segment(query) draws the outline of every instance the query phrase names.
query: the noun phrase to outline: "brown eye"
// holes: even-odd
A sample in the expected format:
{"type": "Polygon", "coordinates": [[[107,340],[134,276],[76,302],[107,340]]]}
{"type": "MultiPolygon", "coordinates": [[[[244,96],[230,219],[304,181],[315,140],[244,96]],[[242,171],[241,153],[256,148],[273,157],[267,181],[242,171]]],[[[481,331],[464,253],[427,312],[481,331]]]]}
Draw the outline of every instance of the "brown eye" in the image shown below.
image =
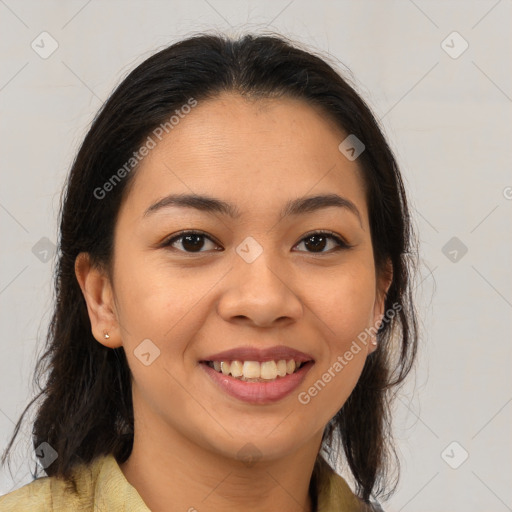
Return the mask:
{"type": "Polygon", "coordinates": [[[334,251],[341,249],[349,248],[350,246],[339,237],[331,232],[314,232],[305,236],[302,240],[296,247],[302,242],[308,250],[308,252],[317,253],[331,252],[330,250],[324,251],[324,250],[328,245],[328,240],[334,241],[335,245],[334,247],[334,251]]]}
{"type": "Polygon", "coordinates": [[[183,252],[188,252],[192,253],[205,252],[200,250],[205,246],[205,239],[210,241],[210,242],[214,243],[207,235],[201,232],[191,231],[187,231],[189,232],[184,232],[170,239],[163,244],[164,247],[173,246],[176,242],[180,242],[183,249],[177,249],[183,252]]]}
{"type": "MultiPolygon", "coordinates": [[[[307,252],[320,254],[350,248],[351,246],[338,236],[332,232],[318,231],[307,234],[296,247],[302,243],[306,246],[307,252]],[[329,241],[332,245],[334,241],[334,248],[325,249],[329,246],[329,241]]],[[[210,242],[214,245],[214,250],[219,250],[217,244],[208,236],[204,233],[199,231],[185,231],[171,238],[162,244],[162,247],[169,247],[176,248],[178,251],[191,254],[196,253],[207,252],[202,250],[205,246],[205,240],[210,242]],[[181,244],[181,248],[174,246],[178,243],[181,244]]]]}

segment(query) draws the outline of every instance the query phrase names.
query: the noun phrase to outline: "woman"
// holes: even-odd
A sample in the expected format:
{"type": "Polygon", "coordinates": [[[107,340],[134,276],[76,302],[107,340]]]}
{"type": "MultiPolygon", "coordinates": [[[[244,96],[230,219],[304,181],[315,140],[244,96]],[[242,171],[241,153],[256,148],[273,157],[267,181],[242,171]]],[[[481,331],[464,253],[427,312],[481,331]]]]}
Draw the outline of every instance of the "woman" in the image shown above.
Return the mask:
{"type": "Polygon", "coordinates": [[[417,332],[411,289],[413,239],[405,191],[396,162],[370,110],[351,86],[324,60],[279,37],[246,35],[235,41],[219,35],[198,35],[174,44],[147,59],[124,79],[96,116],[72,166],[61,211],[59,259],[56,275],[56,305],[48,336],[48,347],[36,370],[47,360],[49,380],[25,410],[13,436],[30,404],[43,395],[33,429],[35,454],[48,475],[0,498],[0,510],[52,510],[325,511],[381,510],[374,498],[387,498],[397,486],[390,478],[398,463],[390,437],[390,395],[410,371],[416,354],[417,332]],[[341,456],[354,476],[355,491],[331,467],[341,456]]]}

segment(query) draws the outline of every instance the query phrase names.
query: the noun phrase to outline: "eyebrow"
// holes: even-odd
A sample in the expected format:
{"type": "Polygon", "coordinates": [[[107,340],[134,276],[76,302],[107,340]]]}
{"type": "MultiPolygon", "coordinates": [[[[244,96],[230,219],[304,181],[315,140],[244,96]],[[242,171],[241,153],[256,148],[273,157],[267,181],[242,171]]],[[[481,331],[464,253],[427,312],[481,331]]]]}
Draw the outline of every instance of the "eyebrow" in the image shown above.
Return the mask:
{"type": "MultiPolygon", "coordinates": [[[[218,213],[229,216],[234,219],[240,218],[241,214],[237,206],[231,203],[215,198],[202,195],[192,194],[171,194],[159,200],[148,208],[142,217],[145,217],[159,210],[170,207],[175,207],[190,208],[211,214],[218,213]]],[[[322,194],[324,195],[309,196],[293,199],[288,201],[283,208],[280,214],[281,219],[285,217],[308,214],[316,211],[330,207],[339,207],[351,212],[358,218],[359,222],[362,227],[362,221],[360,212],[354,203],[348,199],[335,194],[322,194]]]]}

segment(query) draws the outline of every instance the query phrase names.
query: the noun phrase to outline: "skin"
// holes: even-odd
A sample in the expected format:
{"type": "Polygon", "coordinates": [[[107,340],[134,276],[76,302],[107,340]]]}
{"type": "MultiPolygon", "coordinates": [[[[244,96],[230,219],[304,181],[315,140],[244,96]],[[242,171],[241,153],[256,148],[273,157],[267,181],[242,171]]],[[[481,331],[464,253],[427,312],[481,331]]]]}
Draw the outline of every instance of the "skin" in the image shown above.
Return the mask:
{"type": "Polygon", "coordinates": [[[299,403],[298,393],[309,389],[365,329],[377,325],[384,312],[384,299],[391,280],[378,276],[374,263],[364,185],[357,161],[349,161],[337,148],[346,135],[319,110],[297,99],[248,100],[234,93],[224,93],[214,99],[199,103],[143,160],[119,213],[115,231],[113,275],[109,278],[102,270],[92,267],[85,252],[76,259],[76,275],[86,299],[93,333],[98,342],[108,347],[124,347],[133,377],[132,387],[135,419],[134,447],[129,459],[119,467],[152,511],[177,510],[219,511],[240,509],[246,512],[280,510],[293,512],[313,509],[308,487],[324,428],[344,403],[356,385],[368,354],[376,348],[368,342],[339,373],[306,405],[299,403]],[[298,389],[277,403],[252,405],[230,397],[214,385],[198,363],[208,355],[242,345],[268,348],[281,343],[311,355],[316,362],[298,389]],[[212,196],[236,204],[243,216],[236,220],[219,213],[213,215],[191,209],[171,207],[144,217],[145,209],[169,193],[193,193],[212,196]],[[302,196],[333,192],[351,200],[358,208],[362,220],[348,210],[334,207],[280,220],[278,214],[285,202],[302,196]],[[332,230],[354,247],[338,250],[332,238],[316,253],[305,237],[307,231],[332,230]],[[183,239],[175,241],[172,249],[158,244],[189,228],[206,232],[201,252],[192,252],[183,239]],[[249,265],[234,249],[249,235],[263,247],[263,253],[249,265]],[[144,339],[151,339],[161,354],[147,367],[133,353],[144,339]],[[250,442],[260,457],[253,465],[239,459],[238,451],[250,442]]]}

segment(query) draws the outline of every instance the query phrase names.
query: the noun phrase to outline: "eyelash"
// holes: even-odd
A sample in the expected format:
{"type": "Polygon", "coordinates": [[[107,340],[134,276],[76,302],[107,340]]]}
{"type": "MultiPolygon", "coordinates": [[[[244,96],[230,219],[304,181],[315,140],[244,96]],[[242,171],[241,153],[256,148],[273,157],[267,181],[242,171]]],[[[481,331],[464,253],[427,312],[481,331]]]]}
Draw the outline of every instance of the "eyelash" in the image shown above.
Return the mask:
{"type": "MultiPolygon", "coordinates": [[[[296,245],[298,245],[310,237],[320,235],[327,235],[327,237],[332,239],[339,245],[333,250],[317,253],[305,251],[299,251],[302,252],[307,252],[310,254],[330,254],[330,253],[345,249],[349,249],[353,246],[345,242],[341,237],[330,231],[314,231],[306,234],[296,245]]],[[[162,247],[170,247],[177,241],[189,235],[198,235],[203,236],[216,244],[218,244],[204,232],[195,230],[187,230],[189,231],[184,231],[163,242],[162,247]]],[[[177,250],[180,252],[191,255],[200,254],[207,251],[190,252],[181,250],[177,250]]]]}

